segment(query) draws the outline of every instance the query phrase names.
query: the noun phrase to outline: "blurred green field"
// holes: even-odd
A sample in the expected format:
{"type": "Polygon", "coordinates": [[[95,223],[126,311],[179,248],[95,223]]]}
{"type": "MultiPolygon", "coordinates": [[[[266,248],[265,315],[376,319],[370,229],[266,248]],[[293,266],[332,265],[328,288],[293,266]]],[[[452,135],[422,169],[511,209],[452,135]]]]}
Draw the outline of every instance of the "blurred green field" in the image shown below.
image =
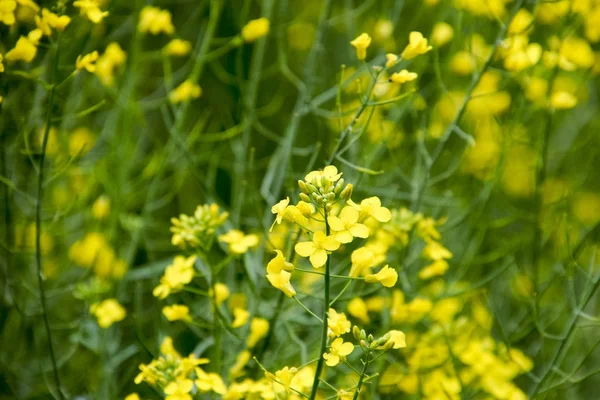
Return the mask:
{"type": "Polygon", "coordinates": [[[448,400],[595,399],[600,383],[599,321],[600,244],[600,0],[167,0],[84,0],[68,1],[0,0],[0,399],[266,399],[401,399],[448,400]]]}

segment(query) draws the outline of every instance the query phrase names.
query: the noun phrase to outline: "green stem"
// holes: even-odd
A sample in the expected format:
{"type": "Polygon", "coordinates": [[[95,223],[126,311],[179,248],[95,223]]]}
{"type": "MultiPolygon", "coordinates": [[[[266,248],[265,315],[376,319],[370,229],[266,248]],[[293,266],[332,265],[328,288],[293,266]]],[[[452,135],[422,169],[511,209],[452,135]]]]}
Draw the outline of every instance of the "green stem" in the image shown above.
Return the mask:
{"type": "Polygon", "coordinates": [[[62,392],[60,378],[58,371],[58,367],[53,346],[52,335],[48,317],[48,308],[46,302],[46,296],[44,286],[41,245],[41,213],[43,201],[43,193],[44,167],[46,156],[46,152],[52,116],[52,111],[54,103],[56,75],[59,61],[59,53],[60,35],[59,33],[56,44],[54,65],[51,77],[51,84],[48,101],[48,107],[47,111],[39,165],[37,187],[37,198],[35,210],[35,255],[37,271],[39,291],[42,313],[47,339],[47,344],[50,356],[53,372],[53,377],[58,395],[61,400],[65,398],[62,392]]]}
{"type": "MultiPolygon", "coordinates": [[[[329,255],[327,259],[324,280],[324,290],[322,328],[320,351],[319,356],[319,360],[317,364],[310,397],[310,400],[314,400],[316,397],[324,362],[323,354],[326,353],[328,333],[328,313],[330,298],[329,300],[330,278],[330,271],[331,255],[329,255]]],[[[330,233],[330,229],[327,218],[327,211],[324,209],[325,224],[327,237],[330,233]]]]}
{"type": "Polygon", "coordinates": [[[213,295],[212,303],[213,307],[213,326],[212,332],[214,340],[214,346],[213,351],[214,355],[213,358],[215,369],[218,374],[221,374],[221,330],[219,326],[218,315],[218,311],[217,307],[216,302],[213,295]]]}
{"type": "Polygon", "coordinates": [[[353,400],[357,400],[360,393],[363,382],[366,375],[367,369],[369,365],[370,361],[370,354],[371,356],[370,350],[367,354],[366,360],[363,367],[356,390],[353,397],[353,400]]]}

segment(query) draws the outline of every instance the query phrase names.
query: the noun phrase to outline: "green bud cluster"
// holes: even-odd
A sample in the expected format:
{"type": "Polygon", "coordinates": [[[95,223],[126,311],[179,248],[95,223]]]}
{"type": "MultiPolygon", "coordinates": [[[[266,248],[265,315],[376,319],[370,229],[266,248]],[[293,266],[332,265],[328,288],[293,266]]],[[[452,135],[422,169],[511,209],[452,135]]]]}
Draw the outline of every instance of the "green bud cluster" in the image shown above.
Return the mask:
{"type": "Polygon", "coordinates": [[[353,189],[352,184],[345,184],[344,178],[340,178],[335,184],[323,175],[320,179],[315,179],[311,182],[299,180],[298,184],[301,191],[300,196],[301,200],[314,204],[319,207],[330,209],[333,204],[340,200],[347,200],[351,197],[353,189]]]}

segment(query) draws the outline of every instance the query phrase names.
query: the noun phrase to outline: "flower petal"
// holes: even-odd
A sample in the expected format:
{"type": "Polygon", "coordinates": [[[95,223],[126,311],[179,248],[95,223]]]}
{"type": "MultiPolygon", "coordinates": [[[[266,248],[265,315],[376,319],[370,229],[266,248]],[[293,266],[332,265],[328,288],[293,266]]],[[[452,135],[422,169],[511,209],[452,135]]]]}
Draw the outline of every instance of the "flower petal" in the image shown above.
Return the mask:
{"type": "Polygon", "coordinates": [[[300,242],[295,245],[295,250],[300,256],[305,257],[309,257],[315,250],[313,243],[314,242],[300,242]]]}
{"type": "Polygon", "coordinates": [[[310,254],[310,261],[314,268],[319,268],[323,266],[326,263],[327,259],[327,254],[325,250],[321,249],[315,251],[311,256],[310,254]]]}
{"type": "Polygon", "coordinates": [[[391,218],[391,214],[390,210],[384,207],[380,207],[374,210],[373,211],[373,217],[379,221],[380,222],[388,222],[391,218]]]}
{"type": "Polygon", "coordinates": [[[324,248],[328,251],[333,251],[337,250],[340,246],[340,243],[335,239],[336,238],[332,235],[326,237],[326,239],[322,244],[324,248]]]}
{"type": "Polygon", "coordinates": [[[362,238],[367,238],[369,234],[369,231],[366,225],[362,224],[354,224],[350,229],[352,236],[362,238]]]}
{"type": "Polygon", "coordinates": [[[333,231],[341,231],[345,229],[345,225],[343,221],[339,218],[335,216],[330,216],[327,221],[330,227],[333,231]]]}
{"type": "Polygon", "coordinates": [[[336,233],[335,234],[335,239],[340,243],[348,243],[352,242],[353,238],[353,237],[352,233],[348,230],[343,230],[336,233]]]}
{"type": "Polygon", "coordinates": [[[359,218],[359,214],[358,210],[353,207],[345,206],[340,213],[339,217],[345,222],[351,224],[355,223],[358,219],[359,218]]]}

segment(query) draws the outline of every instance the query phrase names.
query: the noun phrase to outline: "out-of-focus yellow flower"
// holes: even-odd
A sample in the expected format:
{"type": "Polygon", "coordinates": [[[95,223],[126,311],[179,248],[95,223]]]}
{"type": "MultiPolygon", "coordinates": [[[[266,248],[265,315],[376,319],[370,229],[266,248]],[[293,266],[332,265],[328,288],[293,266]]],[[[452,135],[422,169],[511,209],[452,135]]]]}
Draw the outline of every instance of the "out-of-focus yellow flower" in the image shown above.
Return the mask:
{"type": "Polygon", "coordinates": [[[280,384],[284,387],[287,393],[290,393],[290,386],[295,375],[298,371],[298,369],[294,367],[290,368],[286,366],[282,369],[277,371],[273,374],[266,372],[265,373],[266,378],[275,381],[280,384]]]}
{"type": "Polygon", "coordinates": [[[15,15],[15,10],[17,4],[15,0],[0,0],[0,21],[6,25],[10,26],[14,24],[16,20],[15,15]]]}
{"type": "Polygon", "coordinates": [[[523,82],[524,88],[524,95],[528,100],[537,104],[543,104],[546,100],[546,96],[548,89],[548,81],[543,78],[534,76],[527,79],[523,82]]]}
{"type": "Polygon", "coordinates": [[[333,234],[328,236],[324,233],[319,231],[313,234],[312,241],[300,242],[295,245],[295,249],[296,253],[303,257],[309,257],[309,259],[314,268],[320,268],[327,262],[328,252],[333,252],[339,248],[340,244],[335,238],[333,234]]]}
{"type": "Polygon", "coordinates": [[[196,368],[195,371],[196,375],[196,379],[194,382],[196,386],[200,392],[206,392],[213,391],[218,394],[225,395],[227,391],[227,389],[221,377],[216,373],[205,373],[201,368],[196,368]]]}
{"type": "Polygon", "coordinates": [[[179,218],[171,218],[172,227],[170,229],[173,234],[171,241],[173,245],[183,248],[201,246],[206,243],[212,243],[212,237],[215,233],[215,230],[225,222],[229,215],[227,212],[220,212],[218,204],[210,204],[198,205],[192,217],[181,213],[179,218]]]}
{"type": "Polygon", "coordinates": [[[250,326],[250,333],[247,339],[247,344],[248,348],[253,348],[261,339],[265,337],[269,329],[269,323],[267,320],[260,318],[252,318],[250,326]]]}
{"type": "Polygon", "coordinates": [[[198,98],[202,95],[202,91],[201,87],[197,84],[188,79],[179,85],[179,86],[169,93],[169,99],[172,103],[176,104],[192,99],[198,98]]]}
{"type": "Polygon", "coordinates": [[[351,323],[343,312],[338,313],[335,309],[329,307],[328,313],[328,317],[327,321],[328,327],[328,334],[331,338],[340,336],[346,333],[350,332],[351,327],[351,323]]]}
{"type": "Polygon", "coordinates": [[[184,56],[190,53],[192,47],[190,42],[188,41],[176,38],[172,40],[165,46],[164,51],[167,54],[173,56],[184,56]]]}
{"type": "Polygon", "coordinates": [[[136,393],[130,393],[130,394],[126,396],[124,400],[141,400],[138,394],[136,393]]]}
{"type": "Polygon", "coordinates": [[[370,268],[374,266],[375,264],[374,260],[375,256],[372,250],[366,247],[362,247],[353,251],[351,255],[351,260],[352,264],[351,269],[349,275],[351,277],[357,277],[362,276],[370,272],[370,268]]]}
{"type": "Polygon", "coordinates": [[[83,56],[79,55],[76,60],[76,68],[78,71],[84,69],[91,73],[94,73],[96,69],[95,63],[98,59],[99,55],[98,51],[94,51],[90,53],[83,56]]]}
{"type": "Polygon", "coordinates": [[[366,304],[364,300],[360,297],[356,297],[351,299],[347,306],[348,313],[359,320],[363,323],[367,324],[369,322],[368,309],[366,304]]]}
{"type": "Polygon", "coordinates": [[[266,36],[269,32],[270,28],[270,21],[265,17],[257,19],[251,20],[242,28],[241,35],[244,41],[247,43],[253,42],[262,37],[266,36]]]}
{"type": "Polygon", "coordinates": [[[409,44],[405,48],[401,54],[401,57],[406,60],[411,59],[428,52],[432,49],[432,46],[428,45],[428,40],[423,37],[422,33],[414,31],[409,34],[409,44]]]}
{"type": "Polygon", "coordinates": [[[100,10],[101,4],[100,0],[77,0],[73,2],[74,6],[80,9],[80,15],[84,16],[93,23],[96,24],[100,23],[105,17],[109,15],[109,11],[104,11],[100,10]]]}
{"type": "Polygon", "coordinates": [[[60,32],[64,30],[71,21],[70,17],[66,15],[59,16],[45,8],[41,12],[42,16],[36,15],[35,17],[35,21],[38,28],[42,30],[43,34],[50,37],[53,28],[60,32]]]}
{"type": "Polygon", "coordinates": [[[180,290],[193,279],[194,273],[194,263],[197,257],[195,256],[186,257],[180,256],[175,256],[173,263],[166,268],[164,274],[161,278],[160,283],[153,291],[153,295],[161,299],[166,298],[170,293],[179,291],[180,290]]]}
{"type": "Polygon", "coordinates": [[[574,195],[573,202],[571,206],[572,211],[576,218],[584,224],[590,226],[600,221],[600,194],[589,192],[579,192],[574,195]]]}
{"type": "Polygon", "coordinates": [[[386,61],[385,66],[386,68],[390,68],[394,66],[398,61],[399,57],[395,54],[391,53],[387,53],[386,56],[386,61]]]}
{"type": "Polygon", "coordinates": [[[376,21],[376,22],[373,28],[374,39],[379,42],[385,42],[391,38],[394,30],[394,27],[392,21],[385,19],[380,19],[376,21]]]}
{"type": "Polygon", "coordinates": [[[289,45],[291,49],[302,51],[308,50],[313,42],[314,41],[315,29],[314,25],[307,22],[297,21],[291,23],[287,30],[287,36],[289,45]]]}
{"type": "Polygon", "coordinates": [[[577,98],[572,94],[568,92],[564,91],[556,91],[551,94],[550,100],[550,104],[552,108],[559,109],[569,109],[575,107],[577,104],[577,98]]]}
{"type": "Polygon", "coordinates": [[[371,43],[371,37],[367,33],[363,33],[357,37],[357,38],[350,42],[353,47],[355,47],[357,55],[358,60],[363,60],[366,58],[367,50],[371,43]]]}
{"type": "Polygon", "coordinates": [[[324,353],[322,357],[326,360],[326,364],[331,367],[338,365],[340,361],[345,361],[346,357],[352,353],[354,349],[354,345],[349,342],[344,342],[342,338],[337,338],[332,342],[328,353],[324,353]]]}
{"type": "Polygon", "coordinates": [[[111,203],[108,197],[103,195],[103,196],[98,197],[92,206],[92,214],[94,218],[100,220],[105,219],[109,215],[111,207],[111,203]]]}
{"type": "Polygon", "coordinates": [[[247,323],[250,316],[250,313],[246,310],[242,308],[238,307],[237,307],[233,309],[233,313],[234,319],[232,323],[232,328],[237,328],[241,327],[247,323]]]}
{"type": "Polygon", "coordinates": [[[577,68],[584,69],[589,69],[594,65],[595,59],[595,54],[588,42],[584,39],[571,36],[562,41],[559,51],[559,65],[561,68],[569,71],[577,68]]]}
{"type": "Polygon", "coordinates": [[[99,303],[95,303],[91,305],[90,310],[91,313],[96,316],[99,326],[103,328],[108,328],[116,322],[123,320],[126,316],[126,311],[119,303],[116,299],[107,299],[99,303]]]}
{"type": "Polygon", "coordinates": [[[384,287],[393,287],[396,283],[398,278],[398,274],[396,270],[386,265],[376,274],[370,274],[365,277],[365,282],[369,283],[373,283],[377,282],[381,283],[384,287]]]}
{"type": "Polygon", "coordinates": [[[192,396],[189,394],[193,387],[195,383],[190,379],[183,378],[179,376],[176,380],[171,382],[164,387],[164,393],[167,395],[164,400],[192,400],[192,396]]]}
{"type": "Polygon", "coordinates": [[[186,321],[190,321],[191,317],[189,313],[189,309],[186,305],[182,305],[174,304],[176,305],[167,306],[163,307],[162,312],[165,317],[171,322],[181,320],[186,321]]]}
{"type": "Polygon", "coordinates": [[[230,296],[230,292],[226,284],[220,283],[216,283],[213,288],[212,293],[213,297],[214,295],[214,300],[217,306],[221,305],[230,296]]]}
{"type": "Polygon", "coordinates": [[[176,31],[172,23],[172,18],[171,13],[167,10],[163,10],[157,7],[147,6],[141,10],[138,26],[138,31],[144,33],[150,33],[154,35],[158,35],[162,32],[168,35],[172,35],[176,31]]]}
{"type": "Polygon", "coordinates": [[[422,253],[424,257],[434,261],[445,259],[449,259],[453,256],[451,252],[441,244],[439,242],[432,240],[428,240],[427,244],[424,248],[422,253]]]}
{"type": "Polygon", "coordinates": [[[0,73],[4,72],[5,68],[2,62],[3,61],[3,57],[1,53],[0,55],[0,73]]]}
{"type": "Polygon", "coordinates": [[[476,64],[474,59],[472,55],[467,51],[460,51],[455,53],[450,62],[450,70],[454,73],[458,75],[464,76],[472,74],[475,70],[476,64]]]}
{"type": "Polygon", "coordinates": [[[408,82],[413,81],[418,78],[418,74],[413,72],[409,72],[408,70],[404,69],[399,72],[393,73],[390,77],[390,81],[394,83],[400,84],[408,82]]]}
{"type": "Polygon", "coordinates": [[[95,144],[95,139],[93,134],[88,128],[84,127],[77,127],[69,136],[69,155],[83,154],[87,153],[95,144]]]}
{"type": "Polygon", "coordinates": [[[242,254],[246,253],[249,249],[254,247],[259,244],[259,239],[258,235],[254,234],[250,234],[246,235],[242,231],[233,229],[223,235],[219,236],[219,241],[229,244],[229,250],[234,254],[242,254]]]}
{"type": "Polygon", "coordinates": [[[439,22],[434,25],[431,35],[431,43],[437,47],[441,47],[448,43],[452,40],[454,36],[454,32],[453,28],[450,24],[443,22],[439,22]]]}
{"type": "Polygon", "coordinates": [[[5,55],[7,61],[19,61],[31,62],[35,57],[37,53],[37,45],[39,38],[36,32],[39,32],[41,37],[41,30],[36,29],[36,30],[30,32],[28,37],[22,36],[18,39],[16,44],[14,48],[8,51],[5,55]]]}
{"type": "Polygon", "coordinates": [[[513,18],[508,28],[507,33],[510,35],[527,33],[525,32],[530,29],[532,25],[534,19],[532,14],[525,8],[521,8],[513,18]]]}
{"type": "Polygon", "coordinates": [[[431,264],[423,268],[419,273],[419,278],[424,280],[429,279],[433,277],[443,275],[447,270],[449,266],[448,262],[442,259],[435,261],[431,264]]]}
{"type": "Polygon", "coordinates": [[[107,47],[104,53],[99,58],[96,64],[96,68],[95,73],[104,85],[108,86],[112,85],[117,68],[126,63],[127,55],[117,42],[112,42],[107,47]]]}

